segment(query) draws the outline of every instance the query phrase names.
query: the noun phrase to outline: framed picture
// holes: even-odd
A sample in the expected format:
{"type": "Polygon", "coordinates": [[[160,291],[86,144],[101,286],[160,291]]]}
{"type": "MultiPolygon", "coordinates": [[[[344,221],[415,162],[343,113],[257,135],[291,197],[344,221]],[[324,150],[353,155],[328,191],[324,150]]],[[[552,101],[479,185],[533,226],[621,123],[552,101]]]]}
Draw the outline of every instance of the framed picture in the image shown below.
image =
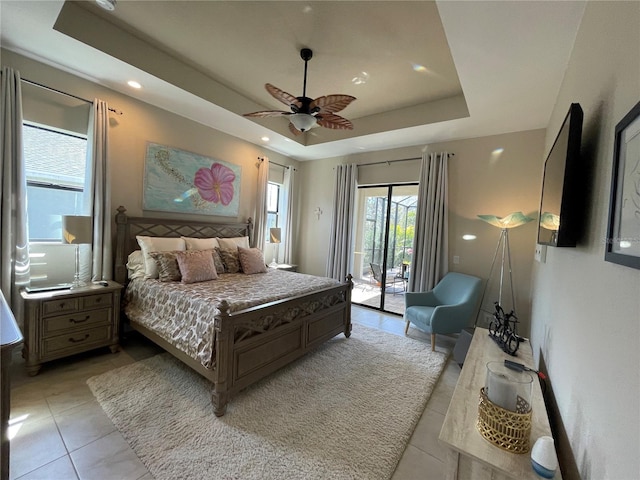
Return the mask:
{"type": "Polygon", "coordinates": [[[640,101],[631,110],[616,126],[610,199],[609,216],[605,254],[605,260],[630,267],[640,269],[640,101]]]}
{"type": "Polygon", "coordinates": [[[145,160],[143,194],[143,209],[170,212],[237,217],[239,209],[241,170],[240,166],[182,150],[148,142],[145,160]]]}

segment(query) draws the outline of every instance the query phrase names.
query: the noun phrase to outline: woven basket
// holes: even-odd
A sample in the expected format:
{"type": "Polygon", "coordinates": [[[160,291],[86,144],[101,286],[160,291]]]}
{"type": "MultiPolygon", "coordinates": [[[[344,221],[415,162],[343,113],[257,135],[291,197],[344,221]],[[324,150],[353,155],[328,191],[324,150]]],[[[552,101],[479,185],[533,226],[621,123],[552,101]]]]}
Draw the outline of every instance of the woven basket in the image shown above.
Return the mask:
{"type": "Polygon", "coordinates": [[[478,418],[476,426],[481,435],[487,440],[493,444],[509,452],[522,454],[527,453],[530,449],[531,417],[531,409],[526,413],[518,413],[507,410],[496,405],[489,400],[482,387],[480,394],[480,399],[478,409],[478,418]]]}

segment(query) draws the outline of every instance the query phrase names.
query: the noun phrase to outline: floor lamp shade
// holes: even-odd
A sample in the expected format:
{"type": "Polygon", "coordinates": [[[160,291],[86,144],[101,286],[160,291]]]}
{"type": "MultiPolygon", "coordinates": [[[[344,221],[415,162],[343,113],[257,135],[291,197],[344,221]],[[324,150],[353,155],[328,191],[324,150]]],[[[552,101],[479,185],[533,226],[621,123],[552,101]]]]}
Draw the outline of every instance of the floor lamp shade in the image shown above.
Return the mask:
{"type": "Polygon", "coordinates": [[[92,232],[93,228],[92,217],[86,216],[67,215],[62,217],[62,239],[64,244],[73,244],[76,246],[75,259],[75,274],[73,283],[71,288],[78,288],[86,285],[86,282],[80,280],[80,261],[79,244],[92,244],[92,232]]]}

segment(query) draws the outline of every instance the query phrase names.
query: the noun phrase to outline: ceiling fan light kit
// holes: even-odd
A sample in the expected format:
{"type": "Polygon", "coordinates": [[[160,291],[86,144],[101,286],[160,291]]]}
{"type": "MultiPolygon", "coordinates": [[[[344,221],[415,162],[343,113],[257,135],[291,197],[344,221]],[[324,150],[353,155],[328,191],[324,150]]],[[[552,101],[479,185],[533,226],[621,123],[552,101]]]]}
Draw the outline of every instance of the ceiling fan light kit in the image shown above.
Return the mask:
{"type": "Polygon", "coordinates": [[[349,95],[335,94],[312,99],[306,96],[307,64],[313,55],[312,49],[304,48],[300,52],[300,56],[305,61],[303,87],[303,93],[301,97],[296,97],[268,83],[264,85],[266,89],[274,98],[291,108],[291,112],[276,110],[261,111],[244,114],[245,117],[264,117],[289,116],[289,127],[291,132],[298,135],[316,126],[321,126],[327,128],[352,130],[353,126],[349,120],[334,114],[346,108],[356,98],[349,95]]]}
{"type": "Polygon", "coordinates": [[[317,121],[315,117],[309,114],[301,113],[296,113],[290,116],[290,121],[297,130],[304,132],[317,125],[317,121]]]}

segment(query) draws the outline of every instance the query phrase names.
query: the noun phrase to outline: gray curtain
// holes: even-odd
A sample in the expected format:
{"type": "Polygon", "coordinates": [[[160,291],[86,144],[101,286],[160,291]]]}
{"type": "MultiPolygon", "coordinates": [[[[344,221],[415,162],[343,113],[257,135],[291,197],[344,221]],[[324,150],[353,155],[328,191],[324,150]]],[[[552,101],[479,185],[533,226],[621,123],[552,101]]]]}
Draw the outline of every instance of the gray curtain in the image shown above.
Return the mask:
{"type": "Polygon", "coordinates": [[[85,190],[85,212],[89,212],[93,219],[92,263],[91,274],[92,281],[111,280],[113,274],[111,225],[112,219],[111,199],[110,178],[108,164],[108,145],[109,111],[107,102],[95,98],[90,116],[88,130],[86,179],[90,179],[85,190]]]}
{"type": "Polygon", "coordinates": [[[327,264],[327,276],[333,278],[344,281],[347,275],[351,272],[352,256],[354,240],[354,233],[353,229],[355,210],[357,167],[356,163],[348,165],[337,165],[336,170],[336,178],[334,190],[334,204],[327,264]]]}
{"type": "Polygon", "coordinates": [[[448,152],[424,154],[422,159],[416,216],[416,223],[413,249],[414,253],[408,285],[408,291],[415,292],[427,291],[433,288],[448,271],[448,152]]]}
{"type": "Polygon", "coordinates": [[[267,225],[267,190],[269,175],[269,159],[265,157],[260,159],[257,165],[258,169],[258,176],[256,196],[256,207],[254,223],[254,235],[253,242],[254,246],[264,252],[265,246],[265,241],[267,225]]]}
{"type": "Polygon", "coordinates": [[[295,216],[295,178],[296,176],[294,167],[287,167],[284,173],[283,196],[282,200],[283,210],[285,216],[284,220],[283,229],[282,240],[284,244],[284,252],[283,263],[288,264],[293,264],[293,243],[294,237],[293,232],[293,228],[295,216]]]}
{"type": "Polygon", "coordinates": [[[0,256],[1,290],[16,319],[22,325],[22,311],[19,291],[20,287],[29,284],[29,256],[26,193],[26,176],[22,140],[22,102],[20,73],[5,66],[2,71],[0,112],[1,120],[0,150],[2,157],[0,176],[1,225],[0,256]]]}

